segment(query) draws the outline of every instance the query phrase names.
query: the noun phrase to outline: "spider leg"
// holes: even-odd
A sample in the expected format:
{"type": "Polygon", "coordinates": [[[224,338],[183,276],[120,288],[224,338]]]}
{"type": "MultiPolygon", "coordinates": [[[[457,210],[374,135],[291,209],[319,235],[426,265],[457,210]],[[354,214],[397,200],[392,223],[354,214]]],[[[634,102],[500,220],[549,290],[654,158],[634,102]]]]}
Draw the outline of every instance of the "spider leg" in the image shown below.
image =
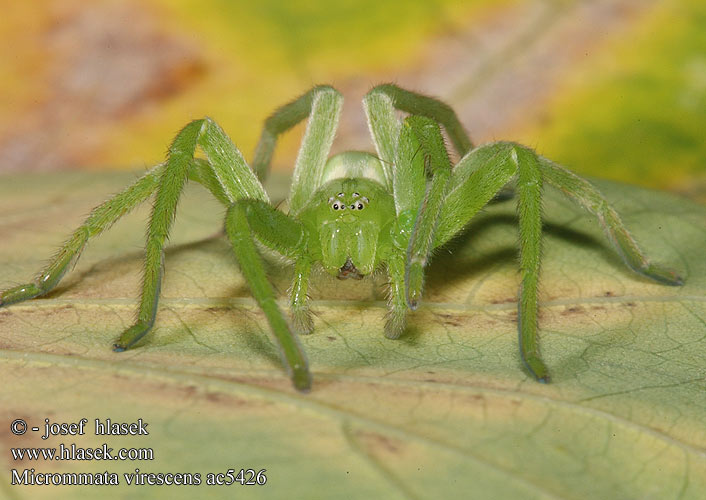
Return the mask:
{"type": "Polygon", "coordinates": [[[625,227],[617,213],[597,189],[587,181],[555,163],[540,156],[539,165],[544,179],[559,190],[570,199],[574,201],[596,216],[607,237],[629,268],[653,280],[667,285],[678,286],[683,284],[683,279],[674,271],[650,262],[646,255],[642,252],[634,239],[625,227]]]}
{"type": "Polygon", "coordinates": [[[394,110],[399,110],[414,115],[424,116],[432,119],[444,127],[454,147],[460,156],[464,156],[473,146],[457,116],[451,107],[439,100],[414,92],[403,89],[393,84],[384,84],[373,87],[364,98],[364,106],[369,126],[376,148],[379,157],[387,169],[388,188],[392,186],[393,178],[392,166],[396,158],[397,143],[400,131],[400,123],[394,110]]]}
{"type": "Polygon", "coordinates": [[[203,177],[212,189],[219,188],[217,198],[222,198],[232,203],[239,199],[248,198],[267,200],[267,196],[262,186],[248,166],[240,153],[220,127],[210,119],[194,120],[183,128],[176,137],[170,147],[164,169],[160,177],[148,230],[141,302],[136,322],[124,331],[112,348],[116,351],[123,351],[129,348],[142,338],[153,326],[157,310],[163,268],[164,246],[175,215],[177,203],[190,171],[198,177],[199,168],[203,168],[203,163],[197,163],[197,169],[190,168],[193,164],[193,157],[198,145],[204,152],[213,173],[203,177]]]}
{"type": "Polygon", "coordinates": [[[387,263],[387,267],[390,283],[388,307],[389,307],[384,331],[386,337],[392,339],[397,339],[403,332],[406,326],[407,306],[405,286],[405,254],[402,252],[393,252],[387,263]]]}
{"type": "MultiPolygon", "coordinates": [[[[253,166],[260,179],[267,175],[278,136],[291,128],[308,116],[309,118],[295,164],[289,196],[289,213],[295,214],[310,200],[311,196],[322,183],[324,169],[337,128],[343,101],[342,95],[331,86],[316,86],[298,98],[278,109],[266,120],[262,134],[254,155],[253,166]]],[[[310,333],[313,329],[313,323],[309,312],[307,292],[311,261],[300,257],[295,264],[295,278],[290,292],[291,302],[291,311],[295,328],[298,333],[310,333]]]]}
{"type": "Polygon", "coordinates": [[[393,173],[393,192],[397,215],[396,226],[392,232],[394,236],[393,248],[387,263],[387,270],[390,281],[389,290],[388,313],[384,331],[387,338],[396,339],[401,335],[405,327],[408,308],[406,294],[405,275],[407,252],[419,208],[425,196],[427,180],[425,169],[426,157],[412,128],[406,121],[406,126],[400,128],[393,173]]]}
{"type": "Polygon", "coordinates": [[[53,289],[58,283],[66,272],[76,261],[89,239],[98,235],[108,228],[121,217],[148,198],[157,187],[159,180],[164,168],[163,164],[154,167],[123,191],[115,195],[97,207],[93,209],[82,225],[74,231],[70,238],[66,241],[49,263],[32,282],[13,287],[0,293],[0,307],[44,295],[53,289]]]}
{"type": "Polygon", "coordinates": [[[253,236],[257,237],[262,243],[284,255],[298,259],[306,264],[297,267],[297,273],[308,275],[309,261],[306,255],[306,232],[303,225],[296,220],[278,211],[269,205],[259,200],[240,200],[230,206],[226,218],[226,230],[243,274],[248,282],[256,300],[264,312],[277,341],[286,368],[296,388],[302,391],[310,390],[311,378],[305,354],[276,303],[274,291],[266,276],[262,261],[255,246],[253,236]]]}
{"type": "MultiPolygon", "coordinates": [[[[161,164],[152,168],[130,186],[121,192],[116,194],[100,205],[93,209],[82,225],[78,227],[46,266],[32,282],[13,287],[0,293],[0,307],[45,295],[53,289],[77,260],[90,239],[97,236],[152,195],[158,186],[165,164],[161,164]]],[[[189,166],[189,178],[202,184],[212,192],[214,196],[226,205],[230,203],[211,166],[204,159],[194,158],[189,166]]]]}
{"type": "Polygon", "coordinates": [[[462,159],[454,169],[451,183],[453,187],[447,195],[434,238],[434,247],[441,246],[463,228],[467,223],[513,176],[517,175],[518,208],[520,240],[520,260],[522,279],[518,305],[518,329],[521,355],[526,366],[540,382],[549,382],[548,370],[540,357],[537,340],[537,292],[541,247],[541,192],[543,179],[596,216],[609,239],[628,266],[656,281],[670,285],[679,285],[684,282],[675,272],[651,263],[639,248],[615,211],[601,194],[588,182],[556,164],[517,144],[501,142],[477,148],[462,159]]]}
{"type": "Polygon", "coordinates": [[[309,116],[311,117],[301,145],[296,163],[293,181],[297,187],[292,186],[292,193],[298,188],[307,189],[307,194],[299,194],[294,202],[297,209],[308,199],[308,195],[318,187],[319,175],[326,161],[337,127],[343,100],[342,95],[331,86],[320,85],[313,88],[298,98],[276,110],[266,121],[254,154],[252,166],[259,179],[263,180],[267,176],[278,136],[290,129],[309,116]],[[316,184],[311,186],[312,181],[316,184]]]}
{"type": "Polygon", "coordinates": [[[449,190],[442,208],[434,238],[434,248],[442,245],[463,228],[473,216],[481,210],[513,177],[517,176],[517,182],[520,246],[520,263],[522,280],[518,304],[518,330],[520,351],[523,362],[539,382],[549,382],[548,371],[539,354],[537,338],[537,288],[539,275],[541,240],[541,197],[542,179],[536,155],[530,150],[517,144],[501,142],[480,147],[465,156],[454,169],[451,182],[453,188],[449,190]]]}
{"type": "Polygon", "coordinates": [[[388,262],[388,273],[390,277],[390,296],[389,311],[384,334],[389,338],[397,338],[403,332],[408,307],[413,310],[417,308],[423,289],[424,267],[433,249],[434,233],[452,173],[452,169],[439,125],[430,118],[413,114],[405,119],[400,129],[393,172],[393,192],[398,216],[394,233],[396,237],[393,253],[388,262]],[[427,172],[431,177],[431,181],[427,183],[427,172]]]}
{"type": "Polygon", "coordinates": [[[414,115],[405,119],[403,126],[403,135],[408,133],[413,134],[420,147],[418,154],[424,158],[424,168],[432,175],[431,180],[426,187],[426,191],[417,211],[406,252],[405,267],[405,286],[406,302],[410,309],[415,310],[421,298],[423,288],[424,268],[433,249],[434,233],[447,191],[452,170],[439,125],[430,118],[414,115]]]}
{"type": "Polygon", "coordinates": [[[449,190],[443,205],[436,230],[434,234],[434,249],[446,243],[465,227],[472,218],[487,204],[494,198],[513,177],[516,172],[516,166],[513,162],[509,161],[511,144],[507,143],[496,143],[478,147],[461,159],[454,167],[449,190]]]}
{"type": "Polygon", "coordinates": [[[550,379],[548,371],[540,356],[537,338],[537,322],[538,308],[537,297],[541,255],[542,222],[541,213],[542,180],[536,155],[528,149],[513,148],[510,153],[511,161],[517,166],[517,180],[516,189],[518,196],[517,208],[519,219],[521,285],[519,293],[518,310],[518,332],[521,357],[526,366],[539,382],[548,383],[550,379]]]}
{"type": "Polygon", "coordinates": [[[305,257],[302,257],[296,260],[294,269],[295,277],[290,292],[290,308],[294,329],[297,334],[308,334],[312,332],[314,327],[313,322],[309,308],[309,301],[307,292],[311,266],[311,260],[305,257]]]}

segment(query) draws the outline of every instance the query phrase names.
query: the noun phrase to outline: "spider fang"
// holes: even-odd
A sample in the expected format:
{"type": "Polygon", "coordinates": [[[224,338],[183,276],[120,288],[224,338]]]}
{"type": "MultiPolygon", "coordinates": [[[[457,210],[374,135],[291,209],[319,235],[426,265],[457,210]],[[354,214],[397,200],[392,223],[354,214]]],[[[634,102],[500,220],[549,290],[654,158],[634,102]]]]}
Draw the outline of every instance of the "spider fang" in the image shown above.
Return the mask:
{"type": "Polygon", "coordinates": [[[349,257],[344,265],[340,269],[337,278],[341,280],[351,278],[359,280],[363,279],[364,275],[360,273],[358,269],[354,265],[349,257]]]}

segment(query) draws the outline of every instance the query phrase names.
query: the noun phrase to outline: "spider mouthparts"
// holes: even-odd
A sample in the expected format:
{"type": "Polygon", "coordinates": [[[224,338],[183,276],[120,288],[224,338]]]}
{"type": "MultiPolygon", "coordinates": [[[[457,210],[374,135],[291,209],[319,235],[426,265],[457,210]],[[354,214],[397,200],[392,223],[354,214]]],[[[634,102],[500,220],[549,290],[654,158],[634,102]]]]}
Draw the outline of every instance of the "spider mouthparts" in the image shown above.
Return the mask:
{"type": "Polygon", "coordinates": [[[349,257],[346,262],[340,269],[337,278],[341,280],[351,278],[359,280],[364,277],[355,266],[349,257]]]}

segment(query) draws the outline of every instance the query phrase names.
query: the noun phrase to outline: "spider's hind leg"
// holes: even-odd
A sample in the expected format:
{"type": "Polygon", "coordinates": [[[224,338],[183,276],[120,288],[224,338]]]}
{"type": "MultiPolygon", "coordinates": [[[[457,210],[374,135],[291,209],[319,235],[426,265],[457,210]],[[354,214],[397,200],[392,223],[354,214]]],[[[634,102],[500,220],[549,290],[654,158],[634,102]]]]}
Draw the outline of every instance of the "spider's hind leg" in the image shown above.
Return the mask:
{"type": "Polygon", "coordinates": [[[597,189],[589,182],[557,164],[543,157],[538,157],[542,175],[548,182],[559,190],[566,196],[577,203],[596,216],[607,237],[628,267],[636,272],[665,285],[678,286],[683,284],[683,279],[674,271],[651,262],[641,250],[632,236],[622,222],[618,214],[597,189]]]}
{"type": "Polygon", "coordinates": [[[97,207],[93,209],[82,225],[77,229],[59,250],[47,266],[31,282],[10,288],[0,293],[0,307],[42,296],[51,291],[77,260],[89,239],[98,235],[108,228],[120,218],[148,198],[157,187],[164,165],[158,165],[150,170],[125,190],[115,195],[97,207]]]}

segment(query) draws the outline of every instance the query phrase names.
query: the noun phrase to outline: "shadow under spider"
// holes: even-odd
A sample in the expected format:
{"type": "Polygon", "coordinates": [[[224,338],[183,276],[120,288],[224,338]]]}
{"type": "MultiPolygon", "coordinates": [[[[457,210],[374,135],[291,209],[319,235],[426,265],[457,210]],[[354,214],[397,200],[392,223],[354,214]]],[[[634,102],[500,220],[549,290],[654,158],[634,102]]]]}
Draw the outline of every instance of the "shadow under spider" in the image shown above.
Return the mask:
{"type": "MultiPolygon", "coordinates": [[[[116,267],[123,266],[127,268],[133,268],[136,260],[141,266],[144,258],[144,249],[137,249],[118,256],[108,257],[94,263],[88,268],[77,273],[68,274],[58,285],[43,297],[48,298],[53,298],[73,289],[86,279],[99,276],[116,267]]],[[[165,266],[168,266],[169,259],[195,249],[203,250],[209,246],[215,247],[210,252],[219,255],[224,253],[215,246],[221,245],[229,249],[223,234],[219,233],[194,241],[165,247],[165,266]]],[[[83,250],[90,252],[90,248],[83,250]]],[[[168,274],[168,268],[164,274],[168,274]]]]}
{"type": "MultiPolygon", "coordinates": [[[[437,250],[427,272],[427,284],[431,287],[440,287],[473,278],[493,266],[509,262],[516,266],[519,273],[519,238],[515,236],[515,243],[511,245],[504,245],[491,252],[483,251],[469,257],[469,250],[474,240],[481,240],[488,237],[487,232],[500,225],[511,226],[516,234],[520,223],[516,214],[499,213],[497,214],[486,214],[481,218],[471,222],[465,229],[445,245],[437,250]],[[449,273],[447,269],[453,269],[453,273],[449,273]]],[[[542,227],[543,236],[549,236],[563,241],[570,245],[588,249],[601,255],[603,259],[618,270],[627,274],[631,274],[618,255],[611,247],[609,242],[580,230],[573,229],[564,225],[544,221],[542,227]]]]}
{"type": "MultiPolygon", "coordinates": [[[[473,221],[460,233],[437,251],[427,271],[427,287],[432,288],[441,288],[461,281],[476,278],[482,273],[493,266],[511,262],[517,266],[519,248],[516,237],[513,244],[501,246],[491,252],[471,254],[469,250],[475,239],[481,240],[488,237],[488,232],[499,226],[509,226],[516,234],[518,226],[518,216],[510,213],[483,214],[473,221]],[[448,269],[453,269],[453,273],[449,273],[448,269]]],[[[629,273],[619,256],[613,250],[608,242],[580,230],[573,229],[560,224],[545,222],[543,226],[543,235],[563,240],[569,244],[589,249],[600,254],[606,262],[625,273],[629,273]]],[[[136,261],[141,262],[145,251],[140,249],[118,256],[106,258],[95,263],[89,268],[71,277],[47,294],[45,298],[53,298],[73,289],[81,282],[119,266],[132,267],[136,261]]],[[[165,249],[165,276],[169,273],[169,261],[175,257],[193,250],[205,250],[218,256],[231,255],[230,245],[220,232],[195,241],[169,246],[165,249]]],[[[272,284],[281,296],[281,281],[290,277],[289,272],[280,277],[270,275],[272,284]]],[[[242,297],[250,293],[244,284],[241,288],[229,290],[228,296],[242,297]]],[[[270,272],[279,265],[270,258],[264,258],[266,267],[270,272]]]]}

